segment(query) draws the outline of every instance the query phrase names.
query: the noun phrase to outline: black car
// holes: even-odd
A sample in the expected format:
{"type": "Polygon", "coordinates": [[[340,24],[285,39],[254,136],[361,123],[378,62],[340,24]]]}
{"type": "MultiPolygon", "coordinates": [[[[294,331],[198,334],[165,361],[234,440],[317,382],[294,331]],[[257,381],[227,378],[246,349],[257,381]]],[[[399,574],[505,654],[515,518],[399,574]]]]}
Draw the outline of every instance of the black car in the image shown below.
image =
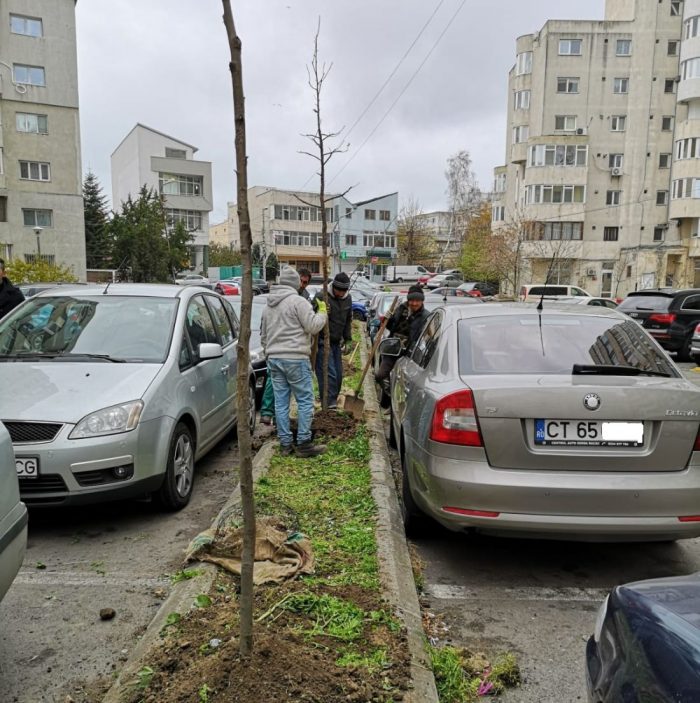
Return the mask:
{"type": "Polygon", "coordinates": [[[678,290],[667,288],[642,290],[631,293],[620,304],[617,309],[636,320],[667,350],[676,353],[679,361],[691,361],[691,341],[695,327],[700,321],[700,289],[690,289],[678,290]]]}
{"type": "MultiPolygon", "coordinates": [[[[256,400],[258,407],[260,406],[267,376],[267,370],[266,359],[263,352],[260,333],[261,325],[262,313],[267,303],[267,295],[256,295],[253,299],[251,318],[251,331],[249,348],[250,358],[250,362],[254,372],[256,387],[256,400]]],[[[233,296],[225,298],[233,308],[240,321],[241,307],[241,301],[240,297],[233,296]]]]}
{"type": "Polygon", "coordinates": [[[586,650],[586,675],[589,699],[593,703],[643,702],[664,703],[694,703],[700,700],[700,574],[688,576],[656,579],[619,586],[612,590],[600,610],[594,635],[589,639],[586,650]]]}

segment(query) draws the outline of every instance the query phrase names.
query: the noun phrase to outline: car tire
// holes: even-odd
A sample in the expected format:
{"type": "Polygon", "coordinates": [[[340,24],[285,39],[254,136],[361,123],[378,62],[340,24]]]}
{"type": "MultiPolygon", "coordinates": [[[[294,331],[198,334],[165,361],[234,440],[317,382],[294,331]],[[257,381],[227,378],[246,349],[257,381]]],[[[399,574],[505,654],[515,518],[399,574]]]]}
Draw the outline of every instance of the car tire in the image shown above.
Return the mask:
{"type": "Polygon", "coordinates": [[[364,318],[362,314],[358,311],[353,311],[352,316],[353,319],[359,321],[364,321],[364,318]]]}
{"type": "MultiPolygon", "coordinates": [[[[257,419],[256,392],[254,383],[249,383],[249,399],[248,424],[251,436],[252,436],[255,430],[257,419]]],[[[238,418],[233,429],[234,435],[237,436],[238,432],[238,418]]]]}
{"type": "Polygon", "coordinates": [[[426,518],[415,502],[411,490],[406,465],[406,455],[404,450],[401,454],[401,476],[402,480],[401,487],[401,504],[402,516],[405,534],[410,538],[418,537],[425,533],[426,523],[426,518]]]}
{"type": "Polygon", "coordinates": [[[396,282],[401,284],[402,283],[404,282],[402,278],[398,278],[397,280],[396,278],[396,282]]]}
{"type": "Polygon", "coordinates": [[[677,361],[684,362],[691,361],[691,354],[690,352],[692,340],[692,331],[691,331],[680,350],[677,353],[677,361]]]}
{"type": "Polygon", "coordinates": [[[394,428],[394,419],[393,410],[391,410],[389,418],[389,435],[388,442],[389,446],[393,449],[397,449],[398,445],[396,436],[394,428]]]}
{"type": "Polygon", "coordinates": [[[189,427],[183,422],[179,422],[176,426],[171,439],[164,479],[160,489],[155,493],[154,497],[159,505],[167,511],[176,511],[182,509],[189,503],[192,493],[194,481],[194,466],[195,444],[189,427]]]}

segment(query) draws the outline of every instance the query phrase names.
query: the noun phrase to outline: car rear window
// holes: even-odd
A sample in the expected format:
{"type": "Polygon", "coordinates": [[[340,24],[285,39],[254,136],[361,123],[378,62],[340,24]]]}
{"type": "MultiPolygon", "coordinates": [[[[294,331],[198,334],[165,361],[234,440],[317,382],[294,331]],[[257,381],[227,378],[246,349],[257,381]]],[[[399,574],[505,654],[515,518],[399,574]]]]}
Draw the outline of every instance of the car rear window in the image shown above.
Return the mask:
{"type": "Polygon", "coordinates": [[[657,295],[634,295],[628,297],[620,303],[617,309],[622,312],[633,310],[648,311],[667,311],[673,299],[672,297],[657,295]]]}
{"type": "Polygon", "coordinates": [[[574,364],[630,366],[645,371],[656,371],[676,377],[677,373],[665,355],[636,322],[592,315],[567,315],[545,314],[541,316],[534,314],[470,318],[458,323],[459,370],[462,375],[483,374],[571,374],[574,364]]]}
{"type": "Polygon", "coordinates": [[[555,295],[562,295],[564,296],[569,294],[566,286],[553,286],[535,286],[531,287],[529,291],[528,296],[555,295]]]}

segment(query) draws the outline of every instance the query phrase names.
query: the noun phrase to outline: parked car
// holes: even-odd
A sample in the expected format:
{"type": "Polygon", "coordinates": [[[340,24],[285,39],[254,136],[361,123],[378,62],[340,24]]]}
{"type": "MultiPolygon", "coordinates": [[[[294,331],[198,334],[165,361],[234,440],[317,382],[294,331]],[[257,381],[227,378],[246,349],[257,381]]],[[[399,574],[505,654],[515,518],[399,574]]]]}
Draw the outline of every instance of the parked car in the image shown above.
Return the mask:
{"type": "Polygon", "coordinates": [[[433,289],[444,287],[459,287],[464,282],[461,273],[454,272],[452,273],[444,273],[438,274],[429,279],[426,284],[426,288],[433,289]]]}
{"type": "MultiPolygon", "coordinates": [[[[632,540],[674,539],[700,536],[700,434],[697,429],[700,388],[689,382],[645,330],[621,313],[603,308],[551,305],[541,310],[516,304],[495,303],[476,305],[445,305],[432,312],[412,353],[398,360],[391,377],[391,441],[398,445],[402,463],[404,521],[408,533],[419,531],[425,514],[453,530],[474,530],[541,537],[632,540]]],[[[392,339],[382,342],[382,354],[396,353],[392,339]]]]}
{"type": "Polygon", "coordinates": [[[90,285],[85,283],[48,282],[37,283],[21,284],[17,286],[23,294],[25,298],[29,298],[41,292],[60,286],[67,286],[90,285]]]}
{"type": "Polygon", "coordinates": [[[213,285],[209,279],[201,275],[192,273],[179,273],[175,279],[175,283],[182,286],[193,285],[197,285],[212,289],[213,285]]]}
{"type": "MultiPolygon", "coordinates": [[[[252,281],[253,295],[269,294],[270,290],[269,285],[264,279],[257,278],[253,278],[252,281]]],[[[237,286],[239,290],[239,295],[242,285],[242,277],[238,276],[224,280],[237,286]]]]}
{"type": "Polygon", "coordinates": [[[370,305],[367,322],[368,326],[368,333],[372,342],[374,342],[375,335],[385,316],[388,312],[395,298],[400,297],[399,305],[406,296],[401,296],[397,293],[382,292],[370,301],[370,305]]]}
{"type": "MultiPolygon", "coordinates": [[[[238,319],[226,299],[194,286],[117,284],[95,290],[68,287],[47,291],[27,300],[0,321],[0,416],[11,436],[17,460],[21,496],[28,505],[68,505],[152,494],[166,509],[179,509],[188,503],[192,492],[195,462],[236,426],[237,351],[238,319]]],[[[255,425],[255,376],[250,368],[249,413],[242,421],[255,425]]]]}
{"type": "Polygon", "coordinates": [[[385,273],[384,280],[395,283],[412,282],[417,282],[421,277],[430,273],[424,266],[418,265],[397,265],[395,266],[388,266],[385,273]]]}
{"type": "Polygon", "coordinates": [[[530,284],[521,286],[518,298],[522,302],[539,302],[540,299],[549,300],[555,300],[561,298],[580,297],[591,297],[589,293],[583,289],[577,286],[553,284],[530,284]]]}
{"type": "Polygon", "coordinates": [[[700,365],[700,323],[695,328],[691,342],[691,351],[692,359],[696,364],[700,365]]]}
{"type": "Polygon", "coordinates": [[[678,361],[689,361],[691,357],[692,338],[697,325],[700,321],[700,289],[673,290],[675,289],[651,289],[632,292],[619,305],[618,309],[638,321],[666,350],[677,353],[678,361]]]}
{"type": "MultiPolygon", "coordinates": [[[[570,298],[557,298],[557,303],[591,306],[594,307],[603,307],[611,309],[618,309],[618,303],[614,300],[610,298],[596,297],[572,297],[570,298]]],[[[544,300],[547,300],[546,295],[544,300]]]]}
{"type": "Polygon", "coordinates": [[[21,566],[27,546],[27,509],[20,500],[18,478],[18,472],[23,468],[21,459],[15,460],[10,434],[0,422],[0,601],[4,597],[21,566]]]}
{"type": "Polygon", "coordinates": [[[688,576],[652,579],[615,587],[601,606],[593,635],[586,646],[586,676],[589,700],[595,703],[616,703],[624,701],[647,701],[655,703],[691,703],[700,700],[700,634],[698,630],[700,607],[700,575],[696,573],[688,576]]]}
{"type": "Polygon", "coordinates": [[[366,322],[368,313],[367,308],[365,302],[361,302],[353,299],[352,304],[352,318],[362,322],[366,322]]]}
{"type": "Polygon", "coordinates": [[[497,295],[499,289],[495,285],[485,282],[466,282],[459,286],[458,290],[465,292],[465,293],[474,297],[491,297],[497,295]]]}
{"type": "MultiPolygon", "coordinates": [[[[443,288],[430,289],[430,294],[435,295],[442,297],[467,297],[467,292],[463,290],[459,287],[441,287],[443,288]]],[[[471,297],[477,297],[476,295],[471,297]]]]}
{"type": "Polygon", "coordinates": [[[225,296],[239,296],[241,293],[240,285],[238,281],[233,279],[224,279],[217,282],[214,287],[215,292],[225,296]]]}
{"type": "MultiPolygon", "coordinates": [[[[259,409],[261,403],[267,376],[267,370],[266,359],[261,342],[261,329],[262,313],[267,304],[268,296],[263,294],[254,297],[252,302],[251,331],[249,349],[250,357],[250,361],[255,377],[256,399],[256,404],[259,409]]],[[[241,297],[231,299],[230,304],[234,311],[240,321],[241,297]]]]}

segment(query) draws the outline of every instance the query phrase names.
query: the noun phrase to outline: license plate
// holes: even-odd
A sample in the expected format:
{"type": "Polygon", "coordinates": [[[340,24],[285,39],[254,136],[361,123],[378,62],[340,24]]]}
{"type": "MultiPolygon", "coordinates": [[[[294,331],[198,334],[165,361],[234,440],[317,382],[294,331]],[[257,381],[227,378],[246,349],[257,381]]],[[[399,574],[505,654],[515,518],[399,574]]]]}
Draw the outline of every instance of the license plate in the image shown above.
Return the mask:
{"type": "Polygon", "coordinates": [[[642,422],[584,421],[570,420],[535,419],[535,444],[542,446],[626,447],[637,447],[643,445],[644,436],[644,427],[642,422]]]}
{"type": "Polygon", "coordinates": [[[39,478],[39,459],[35,457],[25,457],[19,458],[16,458],[16,469],[19,478],[39,478]]]}

